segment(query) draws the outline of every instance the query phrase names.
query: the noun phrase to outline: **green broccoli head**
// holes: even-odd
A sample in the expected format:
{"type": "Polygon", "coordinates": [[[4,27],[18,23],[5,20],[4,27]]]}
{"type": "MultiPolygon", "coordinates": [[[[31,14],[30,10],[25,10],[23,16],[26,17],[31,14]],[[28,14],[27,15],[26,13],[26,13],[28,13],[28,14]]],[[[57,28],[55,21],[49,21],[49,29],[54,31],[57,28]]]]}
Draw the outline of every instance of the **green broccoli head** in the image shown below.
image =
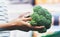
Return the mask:
{"type": "Polygon", "coordinates": [[[39,9],[43,7],[37,6],[35,6],[33,9],[34,12],[38,12],[39,9]]]}
{"type": "Polygon", "coordinates": [[[52,20],[52,16],[47,9],[43,8],[40,6],[35,6],[33,9],[34,13],[31,15],[32,19],[30,22],[31,25],[34,26],[45,26],[45,28],[41,30],[38,30],[38,31],[43,33],[44,32],[48,29],[50,28],[52,20]]]}

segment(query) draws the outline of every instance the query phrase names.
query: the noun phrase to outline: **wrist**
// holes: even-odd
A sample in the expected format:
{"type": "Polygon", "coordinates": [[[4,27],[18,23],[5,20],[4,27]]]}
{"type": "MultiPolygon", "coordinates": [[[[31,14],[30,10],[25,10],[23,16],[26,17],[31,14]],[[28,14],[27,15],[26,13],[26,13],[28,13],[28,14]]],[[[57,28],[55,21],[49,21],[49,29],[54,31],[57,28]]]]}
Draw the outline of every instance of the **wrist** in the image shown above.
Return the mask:
{"type": "Polygon", "coordinates": [[[14,22],[9,22],[8,24],[12,26],[16,26],[16,23],[14,22]]]}

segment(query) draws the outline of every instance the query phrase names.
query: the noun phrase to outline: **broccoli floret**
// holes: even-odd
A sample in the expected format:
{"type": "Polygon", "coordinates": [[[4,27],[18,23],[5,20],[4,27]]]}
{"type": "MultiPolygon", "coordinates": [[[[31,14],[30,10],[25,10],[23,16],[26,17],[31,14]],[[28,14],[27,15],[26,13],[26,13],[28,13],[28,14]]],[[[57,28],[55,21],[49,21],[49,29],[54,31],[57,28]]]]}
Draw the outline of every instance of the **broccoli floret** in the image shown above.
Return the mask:
{"type": "Polygon", "coordinates": [[[45,28],[43,28],[37,31],[40,33],[45,33],[47,29],[45,28]]]}
{"type": "Polygon", "coordinates": [[[30,22],[31,25],[34,26],[45,26],[45,28],[41,30],[38,30],[38,32],[43,32],[41,33],[46,32],[46,30],[50,28],[52,20],[52,16],[47,9],[43,8],[40,6],[36,6],[33,8],[33,12],[34,11],[32,15],[31,14],[32,20],[30,22]]]}
{"type": "Polygon", "coordinates": [[[36,12],[38,12],[39,9],[43,7],[38,6],[34,6],[36,7],[33,7],[33,11],[36,12]]]}
{"type": "Polygon", "coordinates": [[[31,20],[30,23],[32,26],[36,26],[38,24],[33,20],[31,20]]]}

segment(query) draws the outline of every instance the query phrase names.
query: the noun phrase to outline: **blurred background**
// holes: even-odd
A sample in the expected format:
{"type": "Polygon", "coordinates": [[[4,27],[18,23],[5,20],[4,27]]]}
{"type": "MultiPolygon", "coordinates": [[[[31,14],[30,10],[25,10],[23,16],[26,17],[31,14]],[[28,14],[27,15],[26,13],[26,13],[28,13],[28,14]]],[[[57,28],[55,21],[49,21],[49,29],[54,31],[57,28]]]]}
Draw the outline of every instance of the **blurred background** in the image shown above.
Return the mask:
{"type": "MultiPolygon", "coordinates": [[[[44,36],[48,34],[52,34],[56,32],[56,31],[60,31],[60,0],[0,0],[0,7],[2,6],[6,6],[2,8],[0,8],[0,9],[0,13],[2,9],[5,13],[6,10],[8,14],[8,19],[9,17],[8,21],[10,21],[14,19],[15,18],[16,18],[22,14],[26,12],[31,12],[30,15],[33,11],[32,9],[35,5],[39,5],[47,9],[48,9],[48,10],[52,15],[52,19],[51,28],[46,31],[48,32],[44,33],[39,33],[36,31],[22,32],[24,31],[15,30],[8,32],[0,32],[0,37],[40,37],[44,36]],[[5,10],[4,11],[4,9],[5,9],[5,10]],[[4,34],[3,35],[3,33],[4,33],[4,34]]],[[[28,15],[28,14],[27,13],[27,15],[28,15]]]]}

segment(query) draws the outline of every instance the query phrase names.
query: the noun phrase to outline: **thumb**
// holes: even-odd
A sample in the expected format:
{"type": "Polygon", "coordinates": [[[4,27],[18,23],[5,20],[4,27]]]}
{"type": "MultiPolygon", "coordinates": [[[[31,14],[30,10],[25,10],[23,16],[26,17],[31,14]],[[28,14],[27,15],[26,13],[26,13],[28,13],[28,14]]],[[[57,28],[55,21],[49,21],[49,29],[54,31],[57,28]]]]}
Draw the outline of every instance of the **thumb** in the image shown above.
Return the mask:
{"type": "Polygon", "coordinates": [[[28,27],[31,27],[31,24],[27,22],[24,22],[24,25],[28,27]]]}

